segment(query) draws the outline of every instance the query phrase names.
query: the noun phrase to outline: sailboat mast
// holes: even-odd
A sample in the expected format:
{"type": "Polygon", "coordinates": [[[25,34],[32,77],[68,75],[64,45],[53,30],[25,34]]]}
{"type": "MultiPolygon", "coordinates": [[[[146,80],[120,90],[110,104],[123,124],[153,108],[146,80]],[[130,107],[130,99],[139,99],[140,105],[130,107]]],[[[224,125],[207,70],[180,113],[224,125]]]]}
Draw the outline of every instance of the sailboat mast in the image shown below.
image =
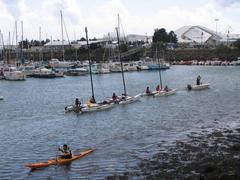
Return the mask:
{"type": "Polygon", "coordinates": [[[22,29],[21,42],[22,40],[21,45],[21,63],[24,64],[23,53],[23,21],[21,21],[21,27],[22,29]]]}
{"type": "Polygon", "coordinates": [[[92,96],[95,100],[94,93],[93,82],[92,77],[91,64],[90,55],[90,51],[88,37],[88,31],[86,26],[85,28],[86,38],[87,44],[88,54],[89,68],[90,76],[91,84],[92,96]]]}
{"type": "Polygon", "coordinates": [[[120,46],[119,31],[117,27],[116,29],[118,44],[118,48],[119,56],[118,56],[121,66],[122,77],[124,89],[124,93],[126,96],[126,88],[124,75],[123,68],[123,64],[121,58],[120,46]]]}
{"type": "Polygon", "coordinates": [[[51,37],[51,59],[53,59],[53,52],[52,39],[52,35],[51,37]]]}
{"type": "Polygon", "coordinates": [[[41,26],[39,26],[39,43],[40,41],[39,46],[39,62],[42,61],[43,61],[42,52],[42,45],[41,32],[41,26]]]}
{"type": "Polygon", "coordinates": [[[64,40],[63,27],[63,23],[62,10],[60,10],[61,20],[61,27],[62,41],[62,60],[64,60],[64,40]]]}
{"type": "Polygon", "coordinates": [[[8,44],[8,53],[7,64],[10,64],[10,55],[11,51],[10,53],[11,43],[11,39],[10,30],[9,32],[9,37],[8,41],[9,39],[8,44]]]}
{"type": "Polygon", "coordinates": [[[120,15],[118,13],[118,35],[121,36],[120,33],[120,15]]]}
{"type": "Polygon", "coordinates": [[[16,62],[18,65],[18,35],[17,26],[17,22],[15,19],[15,23],[16,35],[16,62]]]}
{"type": "Polygon", "coordinates": [[[156,57],[158,61],[158,65],[159,67],[158,66],[159,73],[159,77],[161,89],[162,89],[162,84],[161,71],[160,61],[157,48],[156,46],[156,57]]]}

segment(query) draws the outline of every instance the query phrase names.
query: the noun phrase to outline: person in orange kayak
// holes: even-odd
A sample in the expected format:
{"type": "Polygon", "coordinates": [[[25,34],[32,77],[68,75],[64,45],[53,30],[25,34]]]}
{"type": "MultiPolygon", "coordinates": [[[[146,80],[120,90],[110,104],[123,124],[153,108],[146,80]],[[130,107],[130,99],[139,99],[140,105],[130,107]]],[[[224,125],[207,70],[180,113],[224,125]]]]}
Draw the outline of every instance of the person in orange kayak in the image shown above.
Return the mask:
{"type": "Polygon", "coordinates": [[[62,154],[58,157],[60,158],[65,159],[71,159],[72,157],[72,155],[70,147],[66,144],[64,144],[63,147],[58,149],[62,154]]]}

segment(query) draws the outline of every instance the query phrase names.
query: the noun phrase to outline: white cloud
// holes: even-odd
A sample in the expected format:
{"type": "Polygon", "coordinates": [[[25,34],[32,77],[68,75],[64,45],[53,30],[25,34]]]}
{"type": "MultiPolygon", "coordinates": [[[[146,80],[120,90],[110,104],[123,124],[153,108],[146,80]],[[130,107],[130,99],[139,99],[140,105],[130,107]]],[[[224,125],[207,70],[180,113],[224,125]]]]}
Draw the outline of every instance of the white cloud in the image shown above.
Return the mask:
{"type": "Polygon", "coordinates": [[[226,7],[216,6],[215,2],[223,4],[229,1],[217,0],[209,1],[209,3],[191,9],[176,5],[169,7],[163,7],[159,6],[159,10],[155,13],[143,14],[139,13],[137,15],[130,11],[128,7],[124,4],[122,0],[109,0],[97,7],[82,7],[79,0],[44,0],[38,2],[39,6],[33,8],[27,1],[29,0],[14,0],[15,3],[11,3],[9,4],[7,0],[0,0],[0,7],[1,11],[0,18],[0,28],[4,33],[5,36],[7,36],[8,31],[13,29],[15,19],[22,20],[24,21],[24,37],[28,37],[28,39],[34,38],[38,39],[38,29],[41,24],[42,30],[42,39],[46,38],[46,33],[48,34],[48,38],[52,35],[54,39],[61,39],[60,18],[60,9],[63,9],[63,15],[70,38],[73,39],[73,31],[76,31],[77,38],[85,36],[84,27],[87,26],[89,30],[89,37],[101,37],[109,32],[114,32],[114,30],[117,25],[117,15],[119,12],[124,30],[126,34],[132,33],[152,35],[155,28],[160,28],[165,27],[167,31],[174,30],[185,25],[202,25],[215,30],[215,24],[214,19],[219,18],[218,26],[219,31],[225,32],[229,24],[232,28],[232,32],[239,33],[240,27],[237,18],[231,18],[231,13],[235,17],[239,17],[240,7],[236,4],[236,0],[232,0],[226,7]],[[82,10],[89,12],[85,15],[82,10]]]}

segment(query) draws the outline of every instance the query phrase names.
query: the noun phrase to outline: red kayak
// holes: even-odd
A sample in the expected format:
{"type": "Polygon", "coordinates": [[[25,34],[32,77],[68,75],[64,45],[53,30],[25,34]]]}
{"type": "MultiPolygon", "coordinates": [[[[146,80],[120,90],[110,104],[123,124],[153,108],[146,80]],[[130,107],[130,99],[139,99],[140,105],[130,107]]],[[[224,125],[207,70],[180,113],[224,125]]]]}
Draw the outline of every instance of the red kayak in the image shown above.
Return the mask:
{"type": "Polygon", "coordinates": [[[26,167],[28,167],[32,169],[37,169],[47,167],[51,165],[63,165],[68,164],[73,161],[81,158],[93,152],[96,149],[92,148],[94,149],[90,149],[82,152],[78,155],[73,155],[72,158],[68,159],[64,159],[60,158],[48,160],[47,162],[31,163],[26,165],[26,167]]]}

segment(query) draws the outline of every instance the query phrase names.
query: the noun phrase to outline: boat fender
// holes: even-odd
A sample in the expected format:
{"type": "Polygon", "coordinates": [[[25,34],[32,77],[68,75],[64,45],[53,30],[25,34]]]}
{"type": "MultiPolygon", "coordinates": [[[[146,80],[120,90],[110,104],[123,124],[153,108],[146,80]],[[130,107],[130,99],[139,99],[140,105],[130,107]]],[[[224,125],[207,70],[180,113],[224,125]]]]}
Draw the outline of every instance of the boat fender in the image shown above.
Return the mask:
{"type": "Polygon", "coordinates": [[[188,83],[187,88],[188,90],[192,90],[192,86],[189,84],[188,83]]]}

